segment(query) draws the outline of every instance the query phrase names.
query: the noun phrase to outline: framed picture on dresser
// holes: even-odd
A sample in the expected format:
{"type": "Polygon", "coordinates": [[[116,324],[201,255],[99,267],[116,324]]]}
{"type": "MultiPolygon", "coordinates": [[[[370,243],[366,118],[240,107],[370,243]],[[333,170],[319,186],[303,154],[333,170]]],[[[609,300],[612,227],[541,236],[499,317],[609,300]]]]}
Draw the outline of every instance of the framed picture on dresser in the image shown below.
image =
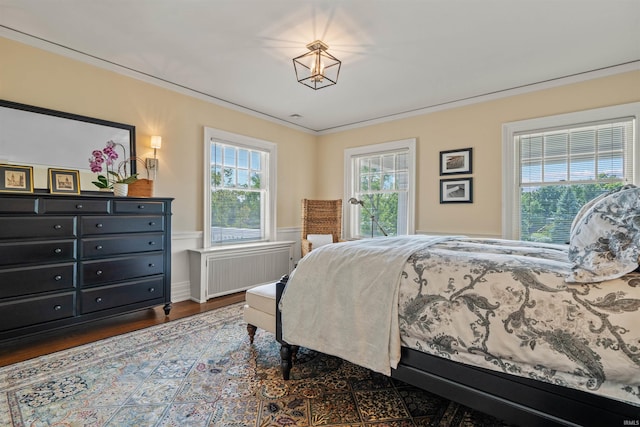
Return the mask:
{"type": "Polygon", "coordinates": [[[80,194],[80,187],[79,170],[48,168],[48,186],[51,194],[80,194]]]}
{"type": "Polygon", "coordinates": [[[0,192],[17,193],[33,193],[33,166],[25,166],[1,164],[0,167],[0,192]]]}

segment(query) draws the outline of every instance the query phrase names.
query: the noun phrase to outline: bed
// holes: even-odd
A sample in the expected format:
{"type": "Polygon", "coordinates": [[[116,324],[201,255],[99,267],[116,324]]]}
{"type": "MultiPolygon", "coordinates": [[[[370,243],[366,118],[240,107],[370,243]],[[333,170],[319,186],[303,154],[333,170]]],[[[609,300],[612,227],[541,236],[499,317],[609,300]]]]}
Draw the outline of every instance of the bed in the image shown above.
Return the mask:
{"type": "Polygon", "coordinates": [[[293,274],[277,283],[277,337],[281,344],[283,375],[287,379],[291,368],[292,344],[335,355],[518,425],[582,425],[606,426],[640,425],[640,274],[637,270],[640,251],[640,191],[631,185],[602,196],[583,207],[573,222],[569,246],[460,236],[405,236],[338,243],[317,249],[301,260],[293,274]]]}

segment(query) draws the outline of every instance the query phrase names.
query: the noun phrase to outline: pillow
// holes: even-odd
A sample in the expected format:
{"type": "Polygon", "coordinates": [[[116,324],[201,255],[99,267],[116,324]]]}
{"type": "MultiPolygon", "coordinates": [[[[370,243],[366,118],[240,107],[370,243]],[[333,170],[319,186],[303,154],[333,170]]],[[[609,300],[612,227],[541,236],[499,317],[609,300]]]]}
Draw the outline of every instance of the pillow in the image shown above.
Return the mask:
{"type": "Polygon", "coordinates": [[[638,260],[640,253],[640,187],[629,187],[608,195],[594,203],[577,223],[570,236],[569,259],[573,264],[571,273],[567,279],[568,282],[591,283],[618,278],[638,268],[638,260]]]}
{"type": "Polygon", "coordinates": [[[312,246],[312,250],[318,248],[327,244],[333,243],[333,234],[307,234],[307,240],[311,242],[312,246]]]}
{"type": "Polygon", "coordinates": [[[570,234],[572,233],[576,225],[581,221],[583,217],[589,209],[601,200],[609,195],[619,191],[625,190],[629,188],[635,188],[635,185],[631,184],[628,184],[617,189],[602,193],[589,201],[583,205],[577,213],[572,222],[570,230],[570,234]]]}

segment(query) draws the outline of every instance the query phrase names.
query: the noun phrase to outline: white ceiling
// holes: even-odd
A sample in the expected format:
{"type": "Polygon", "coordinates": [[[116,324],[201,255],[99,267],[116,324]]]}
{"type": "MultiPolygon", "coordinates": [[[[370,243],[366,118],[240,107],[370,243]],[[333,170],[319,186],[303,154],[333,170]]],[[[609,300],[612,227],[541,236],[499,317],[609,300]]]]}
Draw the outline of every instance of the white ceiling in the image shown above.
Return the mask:
{"type": "Polygon", "coordinates": [[[413,114],[449,105],[530,89],[539,85],[640,68],[640,0],[239,0],[0,0],[0,36],[11,38],[165,86],[297,128],[322,133],[413,114]],[[319,38],[329,45],[329,52],[342,61],[338,84],[316,91],[297,83],[291,59],[307,51],[306,44],[319,38]]]}

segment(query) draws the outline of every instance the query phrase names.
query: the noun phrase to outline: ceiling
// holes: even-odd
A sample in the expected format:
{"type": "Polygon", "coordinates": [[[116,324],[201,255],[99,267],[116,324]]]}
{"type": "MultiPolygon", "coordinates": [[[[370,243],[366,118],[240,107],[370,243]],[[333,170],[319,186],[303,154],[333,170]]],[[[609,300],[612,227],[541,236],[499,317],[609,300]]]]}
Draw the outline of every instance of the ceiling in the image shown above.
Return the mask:
{"type": "Polygon", "coordinates": [[[0,0],[0,35],[81,60],[312,133],[324,133],[405,116],[467,102],[564,81],[640,68],[640,0],[216,0],[0,0]],[[297,82],[291,59],[307,51],[306,45],[317,38],[329,45],[329,52],[342,61],[338,84],[315,91],[297,82]]]}

